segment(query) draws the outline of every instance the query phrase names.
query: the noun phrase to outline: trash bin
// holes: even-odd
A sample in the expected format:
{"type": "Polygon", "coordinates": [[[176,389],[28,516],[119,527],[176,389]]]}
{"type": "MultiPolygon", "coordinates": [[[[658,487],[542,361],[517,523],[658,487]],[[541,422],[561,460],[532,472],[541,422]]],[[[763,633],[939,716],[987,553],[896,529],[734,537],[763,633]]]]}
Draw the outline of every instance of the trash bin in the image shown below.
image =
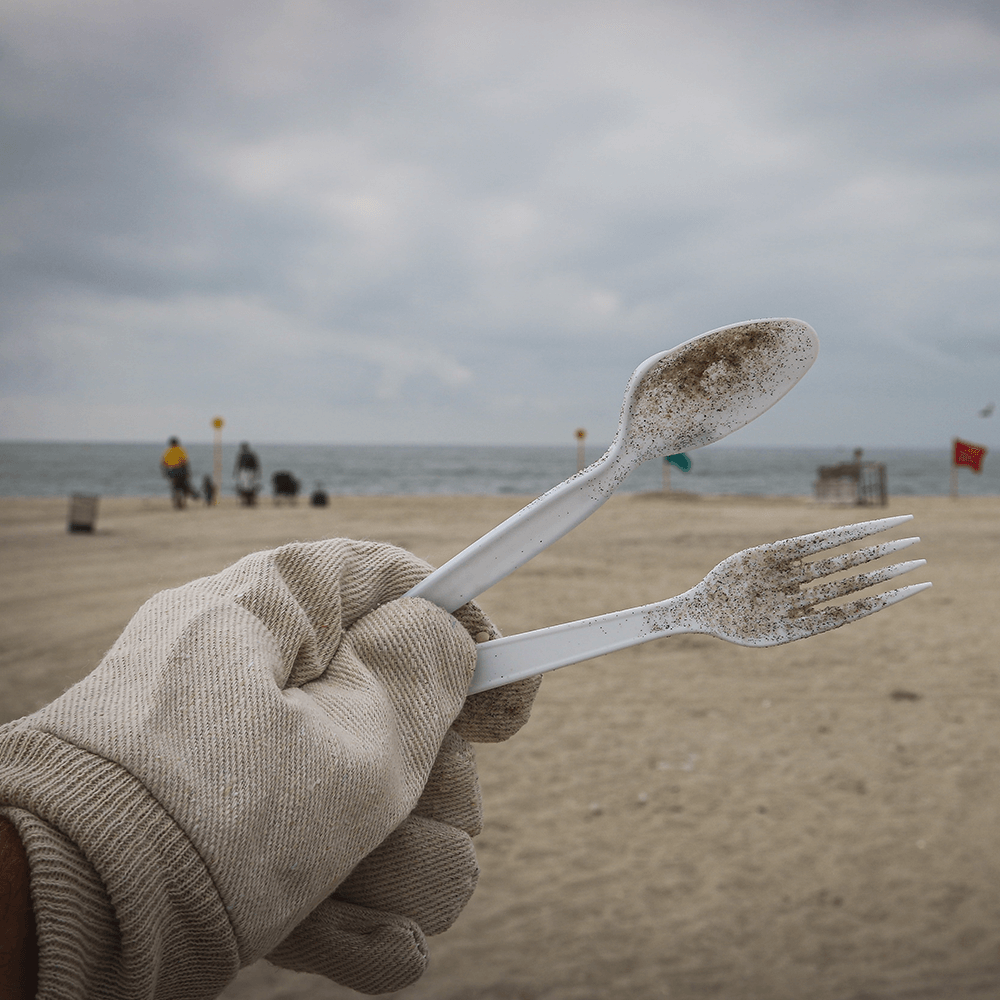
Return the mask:
{"type": "Polygon", "coordinates": [[[99,496],[90,494],[73,493],[70,498],[68,517],[68,532],[93,532],[96,519],[99,496]]]}

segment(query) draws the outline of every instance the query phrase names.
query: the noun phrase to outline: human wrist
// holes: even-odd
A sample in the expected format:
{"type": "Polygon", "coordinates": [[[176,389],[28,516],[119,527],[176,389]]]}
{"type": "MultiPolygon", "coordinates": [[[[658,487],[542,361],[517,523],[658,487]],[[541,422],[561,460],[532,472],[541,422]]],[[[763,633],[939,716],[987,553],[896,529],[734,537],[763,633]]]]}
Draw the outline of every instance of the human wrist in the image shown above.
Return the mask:
{"type": "Polygon", "coordinates": [[[37,995],[41,998],[144,1000],[173,995],[207,998],[216,996],[240,967],[231,926],[202,861],[186,837],[134,778],[114,763],[65,742],[50,734],[13,724],[0,737],[0,797],[12,805],[0,807],[0,813],[16,825],[30,868],[39,955],[37,995]]]}
{"type": "Polygon", "coordinates": [[[38,952],[35,922],[30,893],[30,871],[26,851],[14,824],[0,815],[0,1000],[29,1000],[37,993],[38,965],[38,952]]]}

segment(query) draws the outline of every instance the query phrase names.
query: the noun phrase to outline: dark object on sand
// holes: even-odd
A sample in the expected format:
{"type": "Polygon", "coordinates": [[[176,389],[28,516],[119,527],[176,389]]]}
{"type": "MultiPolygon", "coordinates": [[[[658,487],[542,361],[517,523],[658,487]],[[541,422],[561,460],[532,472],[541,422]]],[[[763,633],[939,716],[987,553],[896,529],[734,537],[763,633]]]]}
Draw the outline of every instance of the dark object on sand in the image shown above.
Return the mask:
{"type": "Polygon", "coordinates": [[[888,500],[886,466],[882,463],[866,462],[861,461],[862,449],[855,449],[853,461],[830,466],[820,466],[817,471],[818,477],[814,483],[814,494],[816,501],[821,502],[857,505],[886,505],[888,500]]]}
{"type": "Polygon", "coordinates": [[[84,532],[93,533],[96,519],[99,496],[97,495],[75,493],[70,496],[67,531],[72,532],[84,532]]]}
{"type": "Polygon", "coordinates": [[[281,499],[286,499],[294,503],[299,492],[300,484],[290,472],[284,471],[274,472],[272,477],[273,493],[275,504],[279,503],[281,499]]]}
{"type": "Polygon", "coordinates": [[[327,507],[329,498],[328,495],[320,483],[317,483],[315,488],[310,497],[310,505],[316,507],[327,507]]]}

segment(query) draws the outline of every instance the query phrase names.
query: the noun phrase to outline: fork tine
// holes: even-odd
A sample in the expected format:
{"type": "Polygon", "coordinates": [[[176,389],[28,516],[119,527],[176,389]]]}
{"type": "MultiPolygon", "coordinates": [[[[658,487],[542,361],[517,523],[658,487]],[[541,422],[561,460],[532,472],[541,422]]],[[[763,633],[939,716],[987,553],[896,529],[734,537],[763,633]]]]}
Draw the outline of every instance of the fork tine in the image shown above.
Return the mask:
{"type": "Polygon", "coordinates": [[[801,630],[798,637],[803,637],[824,632],[861,619],[908,598],[932,586],[932,582],[924,582],[889,591],[853,602],[842,606],[826,608],[812,614],[795,619],[796,628],[801,630]]]}
{"type": "Polygon", "coordinates": [[[919,536],[885,542],[885,543],[836,556],[808,563],[803,563],[799,572],[793,575],[798,582],[804,583],[875,560],[908,547],[919,542],[919,536]]]}
{"type": "Polygon", "coordinates": [[[926,564],[925,558],[903,562],[851,577],[802,590],[796,603],[802,606],[809,607],[850,594],[897,577],[926,564]]]}
{"type": "Polygon", "coordinates": [[[887,530],[912,519],[914,515],[901,515],[893,517],[857,523],[825,530],[788,539],[774,547],[788,558],[801,558],[812,553],[836,547],[843,544],[857,541],[872,534],[887,530]]]}

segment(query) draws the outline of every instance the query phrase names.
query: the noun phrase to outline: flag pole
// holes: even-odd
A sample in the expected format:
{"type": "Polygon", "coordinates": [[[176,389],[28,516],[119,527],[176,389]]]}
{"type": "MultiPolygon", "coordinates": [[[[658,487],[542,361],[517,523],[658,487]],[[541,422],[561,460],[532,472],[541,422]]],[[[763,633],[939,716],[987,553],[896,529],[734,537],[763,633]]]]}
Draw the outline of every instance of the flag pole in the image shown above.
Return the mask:
{"type": "Polygon", "coordinates": [[[214,430],[213,459],[214,490],[213,501],[213,506],[218,505],[222,478],[222,430],[224,423],[222,416],[216,416],[212,422],[214,430]]]}

